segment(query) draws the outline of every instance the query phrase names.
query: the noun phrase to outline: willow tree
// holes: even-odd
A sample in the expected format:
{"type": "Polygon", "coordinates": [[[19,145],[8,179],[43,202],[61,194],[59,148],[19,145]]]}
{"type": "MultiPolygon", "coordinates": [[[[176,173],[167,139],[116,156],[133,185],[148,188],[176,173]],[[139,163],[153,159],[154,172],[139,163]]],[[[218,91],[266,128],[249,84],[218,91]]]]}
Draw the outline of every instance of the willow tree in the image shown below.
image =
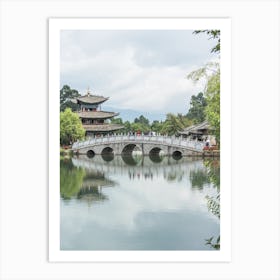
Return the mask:
{"type": "Polygon", "coordinates": [[[216,45],[211,49],[211,53],[220,53],[220,30],[195,30],[193,33],[195,34],[204,33],[208,35],[209,39],[213,39],[217,41],[216,45]]]}
{"type": "MultiPolygon", "coordinates": [[[[220,161],[218,160],[209,160],[209,159],[203,162],[206,167],[209,181],[213,184],[213,186],[216,190],[216,194],[214,195],[207,195],[206,197],[208,210],[219,219],[220,219],[220,161]]],[[[215,237],[213,236],[207,239],[205,239],[206,243],[206,245],[208,245],[217,250],[221,249],[220,248],[220,233],[219,235],[215,237]]]]}
{"type": "Polygon", "coordinates": [[[194,71],[190,73],[187,77],[195,82],[202,80],[206,81],[205,82],[205,87],[203,93],[206,99],[205,116],[211,126],[214,130],[215,137],[218,144],[220,143],[220,67],[219,63],[214,62],[210,62],[201,68],[194,71]]]}
{"type": "MultiPolygon", "coordinates": [[[[187,77],[195,82],[199,81],[204,79],[206,81],[205,85],[204,94],[206,98],[207,105],[205,109],[205,114],[206,118],[210,124],[213,128],[217,143],[220,144],[220,67],[219,63],[215,62],[208,62],[205,66],[190,73],[187,77]]],[[[196,34],[203,33],[207,35],[210,40],[214,40],[216,42],[215,46],[211,49],[211,53],[220,54],[221,47],[220,42],[221,44],[220,37],[221,33],[220,30],[196,30],[192,33],[196,34]]]]}

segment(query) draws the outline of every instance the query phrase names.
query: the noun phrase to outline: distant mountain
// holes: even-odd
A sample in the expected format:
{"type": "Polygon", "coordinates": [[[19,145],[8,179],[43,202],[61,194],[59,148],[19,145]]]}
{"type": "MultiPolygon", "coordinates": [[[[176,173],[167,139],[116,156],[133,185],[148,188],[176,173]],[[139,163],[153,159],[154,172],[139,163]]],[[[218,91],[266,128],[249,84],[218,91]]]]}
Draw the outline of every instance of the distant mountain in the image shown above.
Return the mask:
{"type": "Polygon", "coordinates": [[[119,116],[118,117],[122,118],[123,121],[128,121],[133,122],[135,118],[137,118],[142,115],[146,118],[148,118],[150,122],[153,122],[155,120],[164,121],[165,119],[166,113],[156,112],[150,112],[138,111],[127,109],[123,109],[111,107],[109,106],[103,105],[102,108],[102,110],[117,112],[119,113],[119,116]]]}

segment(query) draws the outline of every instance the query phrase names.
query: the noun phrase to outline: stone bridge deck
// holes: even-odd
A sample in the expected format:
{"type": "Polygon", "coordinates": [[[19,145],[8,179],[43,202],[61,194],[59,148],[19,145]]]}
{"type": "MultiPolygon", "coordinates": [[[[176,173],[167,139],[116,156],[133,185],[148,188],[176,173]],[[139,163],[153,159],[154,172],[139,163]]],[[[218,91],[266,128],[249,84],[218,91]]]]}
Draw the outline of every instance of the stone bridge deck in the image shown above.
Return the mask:
{"type": "Polygon", "coordinates": [[[195,156],[202,155],[203,151],[204,143],[199,141],[193,141],[185,139],[181,137],[158,136],[132,135],[115,135],[113,136],[108,136],[92,138],[85,141],[76,142],[72,145],[72,149],[74,153],[85,154],[90,155],[112,153],[116,155],[119,155],[127,153],[132,153],[134,149],[141,151],[145,155],[153,154],[157,154],[161,151],[167,155],[174,155],[174,152],[183,156],[195,156]]]}

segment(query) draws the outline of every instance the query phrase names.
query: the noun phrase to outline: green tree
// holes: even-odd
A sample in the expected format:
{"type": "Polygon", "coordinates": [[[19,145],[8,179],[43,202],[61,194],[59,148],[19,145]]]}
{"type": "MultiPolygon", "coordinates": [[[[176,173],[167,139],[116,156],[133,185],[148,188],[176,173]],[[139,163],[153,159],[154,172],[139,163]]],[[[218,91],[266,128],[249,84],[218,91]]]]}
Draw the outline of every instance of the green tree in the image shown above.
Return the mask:
{"type": "Polygon", "coordinates": [[[202,33],[206,33],[209,37],[209,39],[212,39],[217,40],[217,43],[211,50],[212,53],[220,53],[220,30],[196,30],[192,33],[197,34],[202,33]]]}
{"type": "Polygon", "coordinates": [[[135,132],[139,131],[144,133],[149,132],[150,128],[150,127],[142,123],[138,122],[134,123],[136,122],[132,123],[131,124],[131,129],[134,133],[135,132]]]}
{"type": "Polygon", "coordinates": [[[163,124],[163,122],[162,121],[154,120],[151,125],[151,130],[155,132],[160,133],[162,132],[163,124]]]}
{"type": "Polygon", "coordinates": [[[131,125],[129,121],[125,121],[124,124],[124,129],[125,133],[131,132],[132,128],[131,130],[131,125]]]}
{"type": "Polygon", "coordinates": [[[111,118],[111,123],[113,124],[117,124],[122,125],[125,127],[123,128],[119,130],[118,129],[118,133],[127,133],[131,131],[131,125],[129,121],[123,122],[122,118],[113,118],[112,120],[111,118]]]}
{"type": "MultiPolygon", "coordinates": [[[[201,68],[191,72],[187,77],[195,82],[204,79],[206,85],[204,90],[204,94],[206,98],[207,105],[205,109],[205,114],[206,118],[214,130],[215,137],[218,145],[220,144],[220,67],[219,63],[215,62],[208,62],[205,66],[201,68]]],[[[209,37],[209,38],[217,41],[216,45],[212,48],[211,52],[216,53],[220,53],[220,30],[196,30],[193,34],[206,33],[209,37]]]]}
{"type": "Polygon", "coordinates": [[[195,82],[204,79],[206,84],[204,90],[204,94],[206,98],[205,116],[212,128],[213,128],[217,143],[218,145],[220,142],[220,67],[218,63],[208,63],[203,67],[190,73],[187,78],[191,79],[195,82]]]}
{"type": "Polygon", "coordinates": [[[121,124],[122,126],[123,122],[122,118],[113,118],[112,120],[111,118],[111,123],[114,124],[121,124]]]}
{"type": "Polygon", "coordinates": [[[149,120],[142,115],[138,118],[135,118],[133,123],[131,123],[131,130],[135,132],[140,131],[145,133],[150,131],[150,129],[149,120]]]}
{"type": "MultiPolygon", "coordinates": [[[[212,159],[208,159],[204,161],[204,165],[205,165],[207,169],[207,173],[209,181],[213,184],[213,186],[216,190],[217,191],[215,195],[207,195],[206,197],[208,210],[219,219],[220,219],[220,161],[215,159],[211,160],[212,159]]],[[[221,249],[220,248],[220,235],[216,237],[213,236],[205,240],[206,241],[206,245],[208,245],[217,250],[221,249]]]]}
{"type": "Polygon", "coordinates": [[[171,135],[176,135],[186,127],[190,125],[190,120],[186,117],[181,114],[176,115],[171,113],[168,113],[166,116],[166,120],[164,121],[161,133],[171,135]]]}
{"type": "Polygon", "coordinates": [[[206,98],[204,97],[202,92],[201,92],[196,95],[197,96],[193,95],[191,96],[190,107],[190,108],[187,114],[187,117],[195,123],[195,124],[203,122],[205,119],[205,112],[204,112],[207,105],[206,98]]]}
{"type": "Polygon", "coordinates": [[[74,99],[80,96],[79,92],[77,90],[69,88],[71,87],[67,85],[65,85],[61,88],[60,93],[60,111],[63,111],[67,108],[71,108],[73,112],[74,111],[77,111],[79,107],[78,108],[78,104],[73,103],[70,99],[74,99]]]}
{"type": "Polygon", "coordinates": [[[65,111],[61,112],[60,115],[60,144],[63,145],[68,145],[73,143],[78,140],[83,139],[85,135],[85,131],[82,125],[81,121],[76,113],[73,113],[71,109],[66,107],[65,111]]]}
{"type": "Polygon", "coordinates": [[[214,129],[215,136],[218,144],[220,143],[220,70],[218,70],[218,72],[212,75],[209,79],[207,83],[206,92],[207,105],[205,111],[206,116],[209,122],[214,129]]]}
{"type": "Polygon", "coordinates": [[[138,118],[135,118],[134,122],[136,123],[140,123],[146,125],[144,126],[149,126],[149,120],[142,115],[138,118]]]}

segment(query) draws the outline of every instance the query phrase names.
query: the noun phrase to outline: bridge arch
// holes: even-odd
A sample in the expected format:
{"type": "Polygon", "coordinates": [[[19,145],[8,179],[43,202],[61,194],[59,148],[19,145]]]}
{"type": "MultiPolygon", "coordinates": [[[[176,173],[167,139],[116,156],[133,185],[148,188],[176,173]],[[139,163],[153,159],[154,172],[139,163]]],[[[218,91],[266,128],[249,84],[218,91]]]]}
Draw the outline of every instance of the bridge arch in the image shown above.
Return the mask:
{"type": "Polygon", "coordinates": [[[112,148],[108,146],[104,148],[103,148],[101,152],[101,156],[103,154],[104,155],[113,154],[114,152],[113,148],[112,148]]]}
{"type": "Polygon", "coordinates": [[[122,154],[121,157],[124,162],[128,165],[130,166],[134,166],[141,165],[141,158],[138,157],[138,158],[133,157],[132,154],[122,154]]]}
{"type": "Polygon", "coordinates": [[[172,154],[172,158],[176,160],[178,160],[182,158],[183,154],[181,151],[177,150],[175,150],[172,154]]]}
{"type": "Polygon", "coordinates": [[[159,154],[162,152],[164,153],[164,152],[161,148],[157,147],[153,147],[149,152],[149,157],[152,162],[156,163],[160,163],[163,159],[163,155],[159,154]]]}
{"type": "Polygon", "coordinates": [[[140,146],[136,144],[132,143],[134,144],[128,144],[123,147],[122,150],[121,154],[127,154],[131,155],[133,151],[137,150],[136,149],[142,152],[142,150],[140,146]]]}
{"type": "Polygon", "coordinates": [[[104,148],[103,148],[101,152],[101,156],[103,160],[108,162],[113,160],[114,158],[114,152],[113,148],[112,148],[108,146],[104,148]]]}
{"type": "Polygon", "coordinates": [[[163,158],[164,157],[159,155],[161,154],[149,154],[149,158],[152,162],[157,163],[158,163],[162,162],[163,158]]]}
{"type": "Polygon", "coordinates": [[[86,153],[88,158],[93,158],[95,156],[95,152],[92,150],[88,150],[87,153],[86,153]]]}
{"type": "Polygon", "coordinates": [[[158,147],[155,147],[151,149],[149,153],[149,155],[159,155],[160,151],[162,151],[162,149],[158,147]]]}

